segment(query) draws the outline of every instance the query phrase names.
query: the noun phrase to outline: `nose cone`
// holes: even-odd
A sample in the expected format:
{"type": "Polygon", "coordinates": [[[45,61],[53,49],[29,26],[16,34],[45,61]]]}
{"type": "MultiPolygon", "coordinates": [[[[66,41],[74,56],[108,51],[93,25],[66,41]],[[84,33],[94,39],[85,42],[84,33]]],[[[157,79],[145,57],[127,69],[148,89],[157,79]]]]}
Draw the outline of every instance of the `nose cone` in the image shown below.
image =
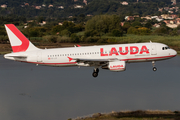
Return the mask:
{"type": "Polygon", "coordinates": [[[177,52],[176,51],[172,49],[171,54],[172,55],[175,57],[177,54],[177,52]]]}

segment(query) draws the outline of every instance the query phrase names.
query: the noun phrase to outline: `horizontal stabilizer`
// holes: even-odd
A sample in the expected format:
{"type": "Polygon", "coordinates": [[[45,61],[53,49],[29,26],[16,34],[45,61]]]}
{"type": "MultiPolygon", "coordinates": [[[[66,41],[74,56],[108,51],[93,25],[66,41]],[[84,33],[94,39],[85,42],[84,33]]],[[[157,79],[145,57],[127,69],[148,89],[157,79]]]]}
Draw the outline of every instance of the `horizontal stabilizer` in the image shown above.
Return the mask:
{"type": "Polygon", "coordinates": [[[11,53],[9,54],[4,55],[4,58],[15,59],[26,59],[28,57],[25,55],[12,54],[11,53]]]}

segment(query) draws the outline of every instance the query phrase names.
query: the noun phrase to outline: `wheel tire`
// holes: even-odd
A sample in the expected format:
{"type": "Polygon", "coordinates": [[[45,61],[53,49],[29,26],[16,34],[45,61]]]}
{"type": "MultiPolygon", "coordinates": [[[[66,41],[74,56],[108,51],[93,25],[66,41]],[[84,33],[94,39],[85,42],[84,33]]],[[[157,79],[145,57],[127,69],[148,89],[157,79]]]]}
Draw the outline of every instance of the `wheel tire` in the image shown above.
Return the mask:
{"type": "Polygon", "coordinates": [[[95,77],[99,76],[98,75],[98,73],[97,72],[93,72],[92,76],[95,77]]]}
{"type": "Polygon", "coordinates": [[[153,71],[157,71],[157,68],[155,67],[153,67],[153,71]]]}

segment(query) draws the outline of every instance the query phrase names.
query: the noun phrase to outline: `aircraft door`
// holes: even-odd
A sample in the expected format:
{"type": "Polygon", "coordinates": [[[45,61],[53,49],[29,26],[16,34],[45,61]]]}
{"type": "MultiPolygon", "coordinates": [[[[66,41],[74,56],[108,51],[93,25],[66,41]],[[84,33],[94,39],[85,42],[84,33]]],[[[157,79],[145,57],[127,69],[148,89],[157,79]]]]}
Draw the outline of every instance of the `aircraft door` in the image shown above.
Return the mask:
{"type": "Polygon", "coordinates": [[[156,45],[152,44],[151,47],[151,55],[157,55],[156,45]]]}
{"type": "Polygon", "coordinates": [[[37,62],[42,62],[42,53],[41,52],[37,52],[37,62]]]}

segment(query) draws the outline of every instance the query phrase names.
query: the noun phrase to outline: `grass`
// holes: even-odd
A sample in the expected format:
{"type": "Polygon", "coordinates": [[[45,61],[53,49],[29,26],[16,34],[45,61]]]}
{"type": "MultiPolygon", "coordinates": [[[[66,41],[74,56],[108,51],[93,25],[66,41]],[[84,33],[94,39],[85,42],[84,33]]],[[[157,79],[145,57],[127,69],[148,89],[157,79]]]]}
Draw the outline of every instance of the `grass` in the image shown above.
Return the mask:
{"type": "MultiPolygon", "coordinates": [[[[167,36],[149,35],[142,35],[144,36],[136,35],[132,35],[128,34],[122,37],[118,37],[106,36],[106,35],[99,37],[99,39],[104,38],[104,39],[108,39],[107,42],[107,43],[96,42],[94,43],[85,43],[87,42],[78,43],[79,44],[83,44],[83,46],[89,45],[93,45],[110,44],[117,44],[130,43],[134,43],[151,42],[149,41],[163,43],[174,49],[180,54],[180,36],[167,36]]],[[[52,47],[52,42],[51,44],[48,39],[52,36],[44,36],[42,37],[33,37],[29,39],[38,47],[39,46],[44,46],[42,45],[46,44],[46,46],[51,45],[52,47]]],[[[68,37],[59,37],[61,36],[57,37],[57,43],[54,43],[53,45],[57,46],[58,44],[62,45],[60,46],[65,45],[67,48],[68,46],[64,44],[70,44],[72,38],[68,37]]],[[[11,48],[4,48],[4,44],[1,48],[0,46],[0,53],[3,54],[4,50],[5,52],[10,50],[11,52],[11,48]]],[[[78,35],[82,35],[85,33],[83,32],[79,32],[78,35]]],[[[75,43],[71,43],[72,44],[77,44],[75,43]]]]}
{"type": "Polygon", "coordinates": [[[180,36],[166,36],[150,35],[146,35],[142,36],[136,35],[125,35],[127,36],[119,37],[113,37],[103,36],[103,38],[115,39],[120,42],[123,41],[121,42],[132,43],[147,42],[151,41],[154,42],[159,42],[168,44],[172,42],[176,42],[180,43],[180,36]]]}
{"type": "Polygon", "coordinates": [[[166,36],[150,35],[146,35],[142,36],[138,35],[128,35],[121,37],[116,37],[104,36],[101,38],[114,39],[118,42],[117,43],[121,44],[122,43],[137,43],[148,42],[153,41],[151,42],[156,42],[163,43],[169,46],[174,49],[179,53],[180,53],[180,36],[166,36]]]}

